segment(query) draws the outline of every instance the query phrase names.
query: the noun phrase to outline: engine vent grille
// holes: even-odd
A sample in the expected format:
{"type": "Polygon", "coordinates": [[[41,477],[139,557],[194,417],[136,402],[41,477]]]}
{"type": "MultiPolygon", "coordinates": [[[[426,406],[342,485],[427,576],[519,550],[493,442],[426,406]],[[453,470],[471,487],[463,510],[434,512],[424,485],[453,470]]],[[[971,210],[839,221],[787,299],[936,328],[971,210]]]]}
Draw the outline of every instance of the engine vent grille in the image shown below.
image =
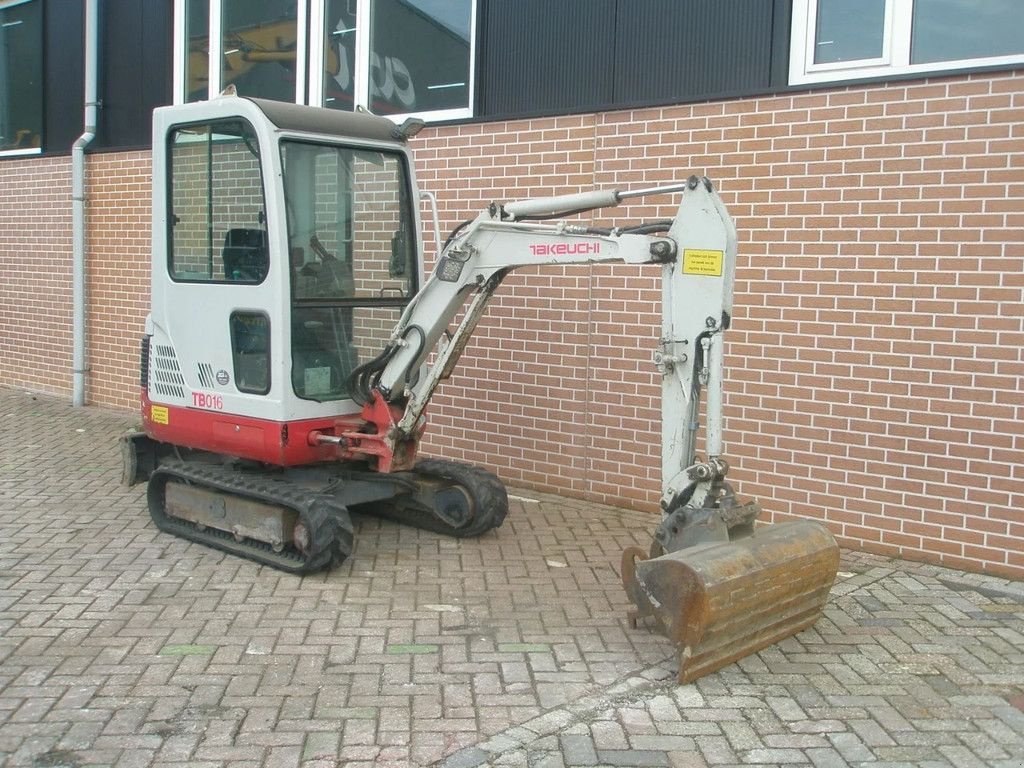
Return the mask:
{"type": "Polygon", "coordinates": [[[159,394],[170,397],[185,398],[185,384],[173,346],[157,344],[151,346],[152,351],[150,373],[150,390],[159,394]]]}
{"type": "Polygon", "coordinates": [[[204,388],[211,389],[214,387],[214,378],[213,369],[210,364],[202,363],[198,363],[198,377],[201,384],[204,388]]]}

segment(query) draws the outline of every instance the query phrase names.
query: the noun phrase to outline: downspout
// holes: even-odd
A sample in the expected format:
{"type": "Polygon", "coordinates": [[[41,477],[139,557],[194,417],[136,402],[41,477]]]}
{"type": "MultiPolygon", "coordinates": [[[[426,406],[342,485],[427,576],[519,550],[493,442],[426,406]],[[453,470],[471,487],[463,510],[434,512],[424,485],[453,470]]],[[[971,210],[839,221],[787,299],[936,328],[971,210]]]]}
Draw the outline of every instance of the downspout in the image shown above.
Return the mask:
{"type": "Polygon", "coordinates": [[[72,169],[73,287],[73,406],[82,406],[85,402],[86,347],[85,265],[86,203],[85,192],[85,149],[96,136],[98,106],[97,93],[98,23],[98,0],[85,0],[84,71],[84,132],[74,143],[72,149],[72,169]]]}

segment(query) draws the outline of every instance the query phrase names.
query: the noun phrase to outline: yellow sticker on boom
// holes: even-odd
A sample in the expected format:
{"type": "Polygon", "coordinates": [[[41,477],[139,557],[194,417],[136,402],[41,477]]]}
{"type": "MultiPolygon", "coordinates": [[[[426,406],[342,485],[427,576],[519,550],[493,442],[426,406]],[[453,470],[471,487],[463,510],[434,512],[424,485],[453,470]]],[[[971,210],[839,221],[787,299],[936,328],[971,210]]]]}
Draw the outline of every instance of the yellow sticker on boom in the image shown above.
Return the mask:
{"type": "Polygon", "coordinates": [[[169,415],[168,408],[163,406],[151,405],[151,418],[154,423],[165,425],[169,424],[169,415]]]}
{"type": "Polygon", "coordinates": [[[722,276],[723,270],[724,251],[718,250],[684,249],[683,260],[683,274],[714,276],[722,276]]]}

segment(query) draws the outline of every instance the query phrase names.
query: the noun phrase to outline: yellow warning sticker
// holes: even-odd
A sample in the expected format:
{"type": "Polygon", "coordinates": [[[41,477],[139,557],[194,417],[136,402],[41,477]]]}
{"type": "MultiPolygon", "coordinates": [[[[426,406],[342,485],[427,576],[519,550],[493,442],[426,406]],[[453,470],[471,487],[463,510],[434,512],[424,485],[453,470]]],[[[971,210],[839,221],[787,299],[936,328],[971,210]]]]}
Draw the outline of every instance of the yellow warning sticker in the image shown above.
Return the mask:
{"type": "Polygon", "coordinates": [[[168,408],[163,406],[151,405],[151,418],[154,423],[165,425],[169,424],[169,415],[168,408]]]}
{"type": "Polygon", "coordinates": [[[719,250],[684,249],[683,260],[683,273],[688,274],[714,276],[722,276],[724,252],[719,250]]]}

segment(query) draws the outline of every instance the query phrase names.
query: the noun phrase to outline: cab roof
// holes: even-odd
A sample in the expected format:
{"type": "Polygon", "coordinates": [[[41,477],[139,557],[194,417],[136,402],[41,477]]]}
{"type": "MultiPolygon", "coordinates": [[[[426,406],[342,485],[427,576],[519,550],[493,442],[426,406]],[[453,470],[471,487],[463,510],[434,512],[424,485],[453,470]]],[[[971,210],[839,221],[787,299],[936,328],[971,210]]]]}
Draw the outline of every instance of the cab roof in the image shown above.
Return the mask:
{"type": "Polygon", "coordinates": [[[404,138],[394,122],[386,118],[363,112],[354,112],[298,105],[292,103],[255,98],[241,97],[257,106],[272,123],[281,130],[334,135],[377,141],[387,141],[405,144],[404,138]]]}

